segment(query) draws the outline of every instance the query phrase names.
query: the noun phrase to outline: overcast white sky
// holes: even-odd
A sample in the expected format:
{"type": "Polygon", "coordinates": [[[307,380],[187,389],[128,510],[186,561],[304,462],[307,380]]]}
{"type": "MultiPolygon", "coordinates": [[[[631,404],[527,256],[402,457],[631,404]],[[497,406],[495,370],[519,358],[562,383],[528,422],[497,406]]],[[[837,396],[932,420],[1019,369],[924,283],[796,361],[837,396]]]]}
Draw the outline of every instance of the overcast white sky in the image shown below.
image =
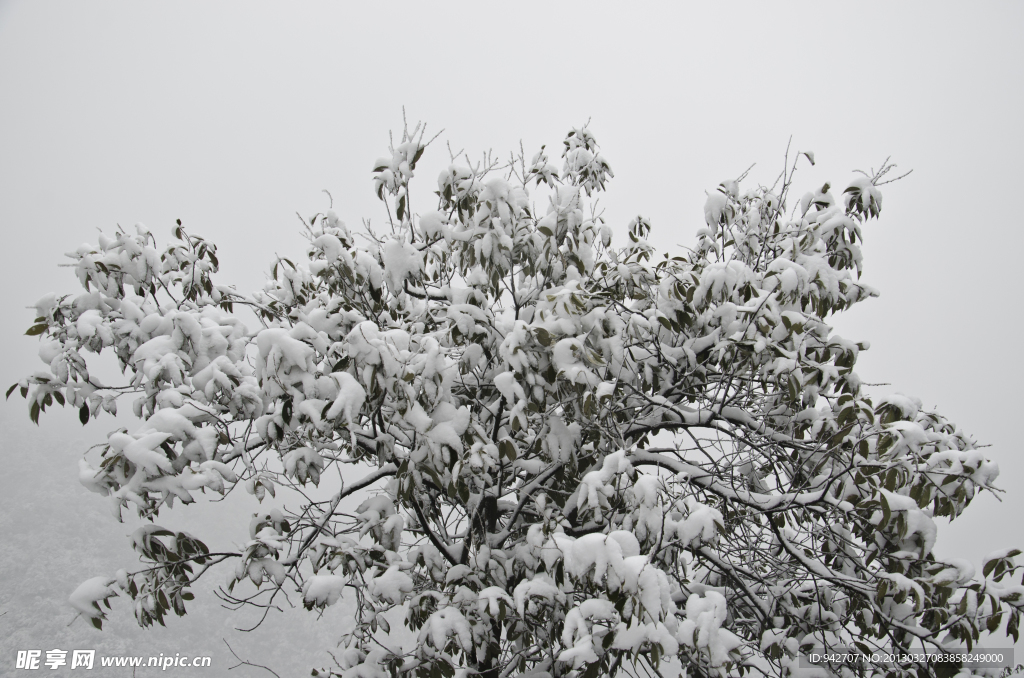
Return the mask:
{"type": "MultiPolygon", "coordinates": [[[[351,224],[383,215],[369,182],[372,164],[387,148],[388,131],[401,129],[402,111],[444,133],[419,166],[420,187],[431,187],[448,156],[442,142],[474,153],[558,145],[567,130],[588,120],[616,174],[604,199],[607,220],[619,231],[639,212],[653,221],[657,245],[689,244],[703,221],[704,192],[756,162],[750,180],[772,183],[791,134],[795,149],[815,151],[818,166],[797,172],[806,187],[849,181],[855,168],[877,167],[888,155],[912,176],[885,189],[883,218],[865,227],[865,280],[883,293],[836,322],[843,336],[872,342],[858,369],[865,381],[892,383],[874,390],[917,395],[974,434],[1003,469],[1004,503],[986,497],[939,537],[938,551],[974,559],[999,546],[1024,546],[1024,461],[1020,448],[1021,337],[1020,274],[1024,245],[1019,211],[1023,147],[1024,3],[500,3],[140,3],[0,2],[0,227],[4,245],[0,385],[5,387],[39,367],[35,339],[20,335],[33,319],[26,307],[48,291],[75,291],[71,272],[56,267],[65,252],[105,230],[142,221],[163,238],[176,220],[220,244],[223,282],[255,289],[273,255],[300,252],[296,209],[307,215],[327,208],[322,188],[333,192],[336,211],[351,224]]],[[[20,398],[0,406],[0,454],[22,471],[6,483],[47,481],[72,496],[88,494],[77,482],[69,440],[96,442],[106,434],[103,422],[75,430],[71,414],[45,417],[51,449],[39,449],[20,398]]],[[[0,506],[21,532],[46,535],[45,519],[0,492],[0,506]]],[[[0,572],[0,590],[19,586],[13,572],[0,572]]],[[[121,534],[119,526],[96,523],[89,528],[121,534]]]]}

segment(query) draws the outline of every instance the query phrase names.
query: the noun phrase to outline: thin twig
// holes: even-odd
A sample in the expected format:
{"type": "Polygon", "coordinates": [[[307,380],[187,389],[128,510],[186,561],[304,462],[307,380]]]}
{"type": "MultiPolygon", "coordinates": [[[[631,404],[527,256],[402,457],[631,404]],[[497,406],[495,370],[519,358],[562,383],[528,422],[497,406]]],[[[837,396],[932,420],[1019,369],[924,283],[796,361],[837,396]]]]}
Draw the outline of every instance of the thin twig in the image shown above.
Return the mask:
{"type": "MultiPolygon", "coordinates": [[[[898,181],[910,175],[913,171],[913,168],[905,173],[892,179],[877,183],[876,186],[884,185],[898,181]]],[[[892,166],[895,167],[895,165],[892,166]]]]}
{"type": "Polygon", "coordinates": [[[278,678],[281,678],[275,671],[265,666],[257,664],[241,659],[230,646],[226,640],[227,639],[221,638],[232,654],[240,663],[229,668],[229,670],[245,665],[261,668],[266,670],[278,678]]]}

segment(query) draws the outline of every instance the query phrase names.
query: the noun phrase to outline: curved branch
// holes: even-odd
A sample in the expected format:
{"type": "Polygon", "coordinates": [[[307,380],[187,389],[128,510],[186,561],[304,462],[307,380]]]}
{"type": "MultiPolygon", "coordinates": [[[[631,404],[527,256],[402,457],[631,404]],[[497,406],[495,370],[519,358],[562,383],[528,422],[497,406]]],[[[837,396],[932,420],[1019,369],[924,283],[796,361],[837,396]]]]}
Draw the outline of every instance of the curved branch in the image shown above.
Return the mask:
{"type": "Polygon", "coordinates": [[[431,542],[452,566],[459,563],[450,553],[445,545],[441,543],[435,534],[430,529],[417,499],[413,497],[411,502],[423,531],[428,537],[431,542]]]}

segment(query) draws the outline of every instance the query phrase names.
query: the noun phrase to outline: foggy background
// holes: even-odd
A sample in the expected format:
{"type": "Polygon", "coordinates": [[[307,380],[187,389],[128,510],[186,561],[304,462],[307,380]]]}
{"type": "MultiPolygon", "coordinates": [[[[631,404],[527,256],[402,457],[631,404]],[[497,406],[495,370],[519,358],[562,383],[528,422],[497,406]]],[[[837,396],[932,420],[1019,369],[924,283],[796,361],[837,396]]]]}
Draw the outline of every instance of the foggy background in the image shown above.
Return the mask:
{"type": "MultiPolygon", "coordinates": [[[[370,169],[387,150],[389,129],[401,134],[402,112],[444,134],[425,152],[413,184],[430,191],[449,160],[446,142],[475,156],[490,148],[504,158],[522,142],[528,158],[544,143],[557,164],[564,133],[588,121],[616,175],[600,201],[621,245],[628,221],[640,213],[653,222],[652,242],[662,250],[691,243],[702,222],[705,192],[757,162],[744,186],[775,181],[791,134],[794,151],[814,151],[818,166],[800,165],[793,198],[830,180],[839,194],[857,169],[877,168],[889,155],[910,177],[884,188],[882,219],[865,225],[865,281],[883,294],[834,320],[844,337],[872,342],[857,370],[865,381],[889,383],[870,392],[914,394],[973,434],[1002,469],[1003,502],[984,494],[951,526],[941,523],[937,553],[968,557],[977,565],[991,549],[1024,545],[1024,468],[1017,433],[1022,372],[1019,274],[1024,242],[1020,220],[1024,3],[744,3],[685,5],[570,3],[389,3],[329,4],[0,2],[0,232],[3,238],[0,387],[46,367],[36,357],[38,338],[22,336],[35,314],[26,308],[47,292],[78,293],[62,254],[117,227],[143,222],[166,244],[175,220],[219,245],[220,283],[258,289],[274,255],[302,255],[297,217],[327,210],[329,189],[337,212],[351,227],[386,216],[372,192],[370,169]]],[[[102,633],[77,619],[65,600],[79,582],[136,563],[125,537],[135,524],[114,522],[104,501],[77,482],[77,458],[117,424],[108,415],[82,428],[74,411],[48,410],[38,429],[28,421],[26,403],[16,394],[0,407],[0,673],[10,669],[17,649],[97,649],[99,655],[211,654],[217,676],[234,663],[222,637],[244,658],[292,676],[326,665],[344,613],[334,607],[319,621],[301,610],[275,616],[249,635],[233,629],[254,621],[253,614],[231,615],[200,589],[187,617],[152,631],[137,629],[126,597],[118,598],[102,633]]],[[[255,500],[245,495],[234,505],[235,521],[198,506],[168,514],[213,547],[243,540],[255,500]]],[[[240,668],[232,675],[270,675],[260,669],[240,668]]],[[[214,572],[206,589],[228,576],[214,572]]]]}

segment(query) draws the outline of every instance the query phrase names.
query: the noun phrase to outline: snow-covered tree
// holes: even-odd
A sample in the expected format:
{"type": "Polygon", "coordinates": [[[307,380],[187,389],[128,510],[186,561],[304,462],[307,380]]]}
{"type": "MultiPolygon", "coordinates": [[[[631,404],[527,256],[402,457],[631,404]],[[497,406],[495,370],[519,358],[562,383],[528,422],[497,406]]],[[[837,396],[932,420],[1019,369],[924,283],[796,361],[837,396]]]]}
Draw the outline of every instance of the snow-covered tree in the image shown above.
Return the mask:
{"type": "MultiPolygon", "coordinates": [[[[190,586],[214,565],[234,570],[223,598],[267,611],[284,595],[315,611],[340,602],[354,610],[336,665],[315,676],[570,676],[746,673],[787,676],[807,647],[924,650],[971,647],[985,630],[1017,636],[1024,587],[1012,584],[1015,550],[989,556],[979,577],[969,562],[936,557],[936,517],[956,518],[999,472],[959,428],[911,398],[867,396],[853,368],[865,345],[832,334],[829,317],[877,293],[860,281],[862,223],[880,213],[887,166],[835,193],[827,183],[798,198],[791,185],[800,154],[770,188],[725,181],[710,193],[694,249],[661,255],[646,242],[651,223],[637,216],[622,247],[612,248],[612,231],[588,203],[613,175],[587,126],[567,133],[558,163],[545,150],[507,162],[452,157],[437,179],[437,208],[414,213],[408,187],[428,145],[418,125],[373,168],[374,189],[387,208],[386,229],[351,231],[332,210],[305,220],[306,255],[276,260],[264,291],[247,296],[216,282],[217,247],[178,226],[164,248],[145,227],[119,231],[71,254],[84,294],[41,298],[33,327],[47,369],[19,383],[34,422],[53,403],[78,409],[83,424],[129,403],[140,424],[114,431],[81,465],[81,484],[106,498],[116,519],[130,509],[149,521],[131,537],[143,567],[87,580],[70,598],[74,608],[100,628],[104,601],[127,594],[142,626],[185,611],[190,586]],[[205,494],[248,493],[256,514],[239,532],[243,548],[211,551],[199,538],[159,527],[160,514],[205,494]],[[106,351],[115,355],[125,380],[108,386],[90,374],[85,356],[106,351]]],[[[950,672],[951,666],[907,663],[874,666],[898,676],[950,672]]]]}

